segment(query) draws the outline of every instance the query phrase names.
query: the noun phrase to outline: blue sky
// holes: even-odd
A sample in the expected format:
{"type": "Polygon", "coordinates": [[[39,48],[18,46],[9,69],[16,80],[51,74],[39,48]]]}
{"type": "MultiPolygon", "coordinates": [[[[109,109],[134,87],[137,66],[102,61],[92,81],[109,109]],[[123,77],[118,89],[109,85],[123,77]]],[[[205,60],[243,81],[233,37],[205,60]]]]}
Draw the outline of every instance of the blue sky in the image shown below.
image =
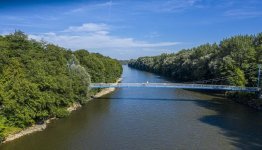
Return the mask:
{"type": "Polygon", "coordinates": [[[134,0],[130,1],[124,0],[95,0],[22,0],[0,0],[0,34],[7,34],[17,30],[21,30],[28,34],[30,38],[47,41],[73,50],[80,49],[86,49],[92,52],[97,52],[114,58],[125,59],[136,58],[140,56],[153,55],[176,52],[184,48],[190,48],[201,44],[218,42],[224,38],[240,34],[256,34],[262,31],[262,0],[143,0],[134,0]]]}

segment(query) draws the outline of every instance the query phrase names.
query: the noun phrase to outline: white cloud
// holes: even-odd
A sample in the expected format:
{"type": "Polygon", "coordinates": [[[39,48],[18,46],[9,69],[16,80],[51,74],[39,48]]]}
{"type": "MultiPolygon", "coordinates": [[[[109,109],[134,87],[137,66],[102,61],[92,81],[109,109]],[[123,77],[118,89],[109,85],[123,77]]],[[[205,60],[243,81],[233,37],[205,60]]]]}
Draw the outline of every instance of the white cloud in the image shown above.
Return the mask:
{"type": "Polygon", "coordinates": [[[88,49],[112,48],[146,48],[161,47],[165,47],[174,46],[180,43],[178,42],[163,42],[151,43],[143,41],[139,41],[132,38],[124,38],[113,36],[107,34],[103,34],[98,32],[97,33],[84,35],[61,35],[54,33],[47,33],[39,35],[30,35],[30,38],[37,39],[35,40],[40,40],[42,39],[52,43],[57,44],[61,46],[73,49],[79,49],[83,48],[88,49]]]}
{"type": "Polygon", "coordinates": [[[251,10],[247,9],[232,9],[234,10],[229,10],[224,13],[225,16],[237,18],[250,18],[262,16],[262,12],[260,11],[251,10]]]}
{"type": "MultiPolygon", "coordinates": [[[[154,43],[145,41],[137,40],[133,38],[127,37],[120,37],[111,35],[109,31],[110,29],[108,25],[104,24],[87,23],[80,26],[76,26],[70,27],[64,31],[57,33],[51,32],[35,35],[29,35],[30,38],[38,40],[44,40],[63,47],[69,48],[74,50],[79,49],[86,49],[95,52],[99,52],[114,57],[118,56],[113,54],[117,51],[123,51],[128,55],[128,51],[136,51],[136,56],[138,53],[142,55],[141,50],[146,49],[151,49],[155,50],[156,49],[160,50],[173,47],[180,42],[156,42],[154,43]]],[[[126,57],[132,57],[131,55],[126,57]]],[[[135,53],[131,52],[129,53],[135,53]]]]}
{"type": "Polygon", "coordinates": [[[197,1],[200,1],[198,0],[171,0],[169,1],[168,1],[162,5],[162,10],[165,11],[178,11],[183,10],[187,8],[189,8],[195,5],[197,1]]]}
{"type": "Polygon", "coordinates": [[[117,5],[117,3],[110,1],[101,3],[85,4],[81,4],[80,6],[74,6],[76,7],[72,9],[67,12],[63,13],[65,14],[69,14],[82,13],[88,10],[92,10],[101,9],[110,8],[115,5],[117,5]]]}
{"type": "Polygon", "coordinates": [[[92,32],[105,31],[109,29],[109,27],[105,24],[101,24],[89,23],[85,23],[87,24],[83,24],[82,26],[71,26],[67,29],[63,31],[65,32],[92,32]]]}
{"type": "Polygon", "coordinates": [[[147,3],[143,4],[142,8],[146,10],[157,12],[178,12],[194,7],[200,7],[196,4],[202,0],[169,0],[167,1],[157,1],[154,3],[147,3]]]}

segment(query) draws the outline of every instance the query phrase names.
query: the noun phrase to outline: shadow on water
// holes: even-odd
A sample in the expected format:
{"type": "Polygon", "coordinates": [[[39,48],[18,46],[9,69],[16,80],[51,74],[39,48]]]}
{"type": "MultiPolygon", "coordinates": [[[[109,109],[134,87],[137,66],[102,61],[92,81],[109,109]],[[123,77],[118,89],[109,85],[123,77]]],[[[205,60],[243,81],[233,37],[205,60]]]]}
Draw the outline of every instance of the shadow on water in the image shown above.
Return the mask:
{"type": "MultiPolygon", "coordinates": [[[[160,90],[156,92],[160,98],[156,98],[150,94],[143,93],[136,90],[134,93],[137,95],[141,94],[143,97],[132,97],[133,93],[130,92],[127,94],[125,93],[116,98],[114,95],[109,97],[110,100],[136,100],[155,101],[192,102],[196,105],[210,111],[215,112],[211,114],[207,113],[201,114],[197,119],[202,123],[221,129],[219,133],[228,138],[232,145],[237,149],[262,149],[262,113],[257,111],[253,109],[231,101],[224,98],[224,92],[212,91],[196,91],[188,90],[182,92],[181,96],[177,96],[181,93],[175,92],[172,94],[180,98],[169,98],[164,94],[160,95],[163,90],[160,90]],[[191,96],[193,99],[186,98],[191,96]],[[132,95],[127,97],[128,94],[132,95]],[[197,96],[200,99],[196,99],[197,96]],[[123,96],[125,98],[120,98],[123,96]]],[[[173,80],[168,78],[156,75],[152,78],[154,78],[152,82],[164,82],[166,81],[173,82],[173,80]]],[[[133,70],[133,72],[137,72],[141,75],[140,73],[145,73],[147,76],[151,75],[146,72],[138,72],[137,70],[133,70]]],[[[108,99],[103,97],[97,99],[108,99]]],[[[132,77],[131,79],[136,78],[136,76],[132,77]]],[[[128,69],[132,70],[133,69],[127,68],[128,69]]],[[[155,91],[150,92],[154,93],[155,91]]],[[[146,80],[150,80],[146,78],[146,80]]],[[[168,96],[170,96],[168,92],[168,96]]],[[[121,91],[118,92],[121,93],[121,91]]]]}
{"type": "Polygon", "coordinates": [[[207,100],[197,99],[193,99],[159,98],[144,98],[146,97],[141,98],[127,97],[123,98],[119,97],[111,97],[109,98],[96,98],[99,99],[122,100],[140,100],[145,101],[143,100],[154,101],[171,101],[178,102],[176,101],[190,102],[194,102],[196,105],[215,112],[214,114],[210,115],[206,115],[198,119],[201,122],[213,126],[217,127],[221,129],[221,134],[227,137],[236,148],[243,149],[262,149],[262,121],[257,118],[262,118],[262,113],[258,111],[251,108],[243,107],[243,105],[235,103],[229,100],[227,100],[221,97],[219,98],[214,98],[207,100]]]}
{"type": "MultiPolygon", "coordinates": [[[[223,98],[223,93],[217,93],[189,91],[176,89],[167,89],[163,90],[159,89],[144,88],[136,89],[127,89],[123,88],[90,102],[86,105],[72,113],[69,117],[57,120],[50,124],[46,130],[29,135],[0,146],[0,150],[23,149],[27,150],[34,149],[40,150],[49,149],[63,150],[66,149],[165,149],[262,149],[262,113],[252,109],[223,98]]],[[[166,82],[165,78],[148,73],[130,69],[125,67],[123,82],[166,82]]]]}
{"type": "Polygon", "coordinates": [[[216,115],[210,115],[199,118],[199,121],[214,126],[218,127],[223,130],[222,134],[229,138],[234,146],[240,149],[262,149],[262,121],[257,118],[262,119],[262,113],[255,110],[251,108],[244,107],[240,104],[235,103],[231,101],[226,101],[219,98],[213,98],[212,100],[206,101],[194,101],[197,105],[216,112],[216,115]]]}

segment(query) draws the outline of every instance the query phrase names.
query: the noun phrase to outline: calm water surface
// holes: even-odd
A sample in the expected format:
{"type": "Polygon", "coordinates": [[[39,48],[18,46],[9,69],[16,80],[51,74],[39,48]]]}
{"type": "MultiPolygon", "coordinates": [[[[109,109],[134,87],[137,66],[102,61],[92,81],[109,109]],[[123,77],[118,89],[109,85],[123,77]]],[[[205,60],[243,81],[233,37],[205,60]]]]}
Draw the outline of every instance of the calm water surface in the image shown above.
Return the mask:
{"type": "MultiPolygon", "coordinates": [[[[46,130],[29,135],[0,146],[0,150],[102,150],[147,150],[196,149],[220,150],[223,149],[262,149],[262,113],[236,103],[218,97],[195,92],[175,89],[139,88],[123,88],[103,97],[90,102],[82,108],[74,112],[67,118],[57,120],[50,124],[46,130]]],[[[151,73],[144,72],[129,68],[124,65],[123,82],[168,82],[167,80],[151,73]]]]}

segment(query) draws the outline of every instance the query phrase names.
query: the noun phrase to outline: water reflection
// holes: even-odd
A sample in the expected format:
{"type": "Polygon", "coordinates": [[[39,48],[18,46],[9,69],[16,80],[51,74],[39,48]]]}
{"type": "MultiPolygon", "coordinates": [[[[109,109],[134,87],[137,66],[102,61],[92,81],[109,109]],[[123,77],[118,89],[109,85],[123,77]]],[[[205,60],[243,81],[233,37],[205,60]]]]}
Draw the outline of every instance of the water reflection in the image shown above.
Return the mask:
{"type": "MultiPolygon", "coordinates": [[[[204,93],[174,89],[138,88],[122,88],[101,98],[92,101],[82,108],[74,112],[68,118],[60,119],[49,125],[45,131],[33,134],[0,146],[0,150],[12,150],[23,149],[28,150],[32,149],[43,150],[47,149],[56,150],[72,150],[81,149],[102,150],[107,149],[111,150],[122,149],[140,150],[163,149],[167,150],[172,149],[262,149],[262,124],[261,120],[262,114],[250,108],[235,103],[223,98],[221,95],[211,95],[204,93]]],[[[169,82],[165,79],[152,74],[132,69],[124,66],[123,82],[169,82]]]]}

